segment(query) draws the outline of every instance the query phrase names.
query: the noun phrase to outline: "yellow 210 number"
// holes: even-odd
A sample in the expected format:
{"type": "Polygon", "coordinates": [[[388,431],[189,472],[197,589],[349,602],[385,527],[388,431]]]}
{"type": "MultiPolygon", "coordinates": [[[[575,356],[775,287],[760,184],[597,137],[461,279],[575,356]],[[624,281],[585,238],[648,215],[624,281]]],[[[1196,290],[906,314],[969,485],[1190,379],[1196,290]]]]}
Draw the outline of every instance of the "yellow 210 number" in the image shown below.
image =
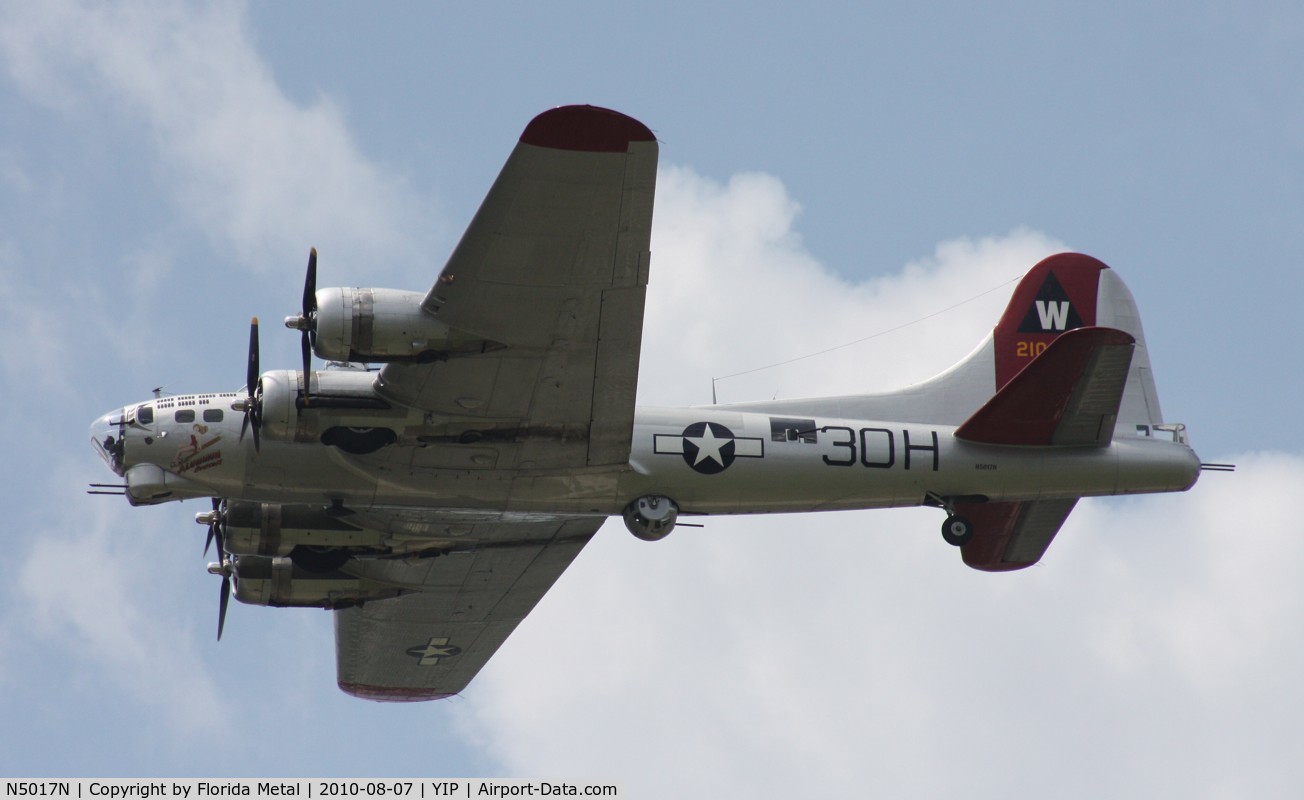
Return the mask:
{"type": "Polygon", "coordinates": [[[1048,346],[1047,342],[1020,341],[1016,343],[1016,357],[1025,358],[1033,358],[1045,351],[1048,346]]]}

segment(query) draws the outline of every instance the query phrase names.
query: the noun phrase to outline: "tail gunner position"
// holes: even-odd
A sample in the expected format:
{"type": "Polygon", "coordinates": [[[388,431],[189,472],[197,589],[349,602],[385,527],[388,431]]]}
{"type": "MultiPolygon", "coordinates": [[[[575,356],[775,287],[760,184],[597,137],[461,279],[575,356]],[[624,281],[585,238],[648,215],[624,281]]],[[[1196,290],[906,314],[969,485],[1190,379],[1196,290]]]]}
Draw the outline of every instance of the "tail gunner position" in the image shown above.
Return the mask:
{"type": "Polygon", "coordinates": [[[208,569],[221,577],[219,637],[230,593],[243,603],[334,609],[339,686],[353,695],[376,700],[424,700],[460,692],[609,516],[619,515],[640,539],[659,540],[684,516],[926,506],[944,509],[943,536],[974,569],[1016,570],[1037,562],[1081,496],[1188,490],[1202,469],[1181,426],[1163,420],[1136,305],[1121,279],[1101,262],[1080,254],[1053,255],[1026,273],[992,332],[964,361],[933,379],[894,393],[695,407],[634,409],[658,152],[655,137],[642,123],[611,110],[573,105],[542,113],[528,125],[473,221],[428,293],[372,288],[316,288],[316,251],[310,257],[300,313],[285,320],[302,337],[302,369],[260,372],[257,319],[252,325],[245,389],[159,398],[111,411],[92,424],[92,443],[121,482],[95,487],[141,505],[210,497],[212,509],[197,515],[219,557],[208,569]],[[333,366],[312,370],[313,353],[333,366]]]}

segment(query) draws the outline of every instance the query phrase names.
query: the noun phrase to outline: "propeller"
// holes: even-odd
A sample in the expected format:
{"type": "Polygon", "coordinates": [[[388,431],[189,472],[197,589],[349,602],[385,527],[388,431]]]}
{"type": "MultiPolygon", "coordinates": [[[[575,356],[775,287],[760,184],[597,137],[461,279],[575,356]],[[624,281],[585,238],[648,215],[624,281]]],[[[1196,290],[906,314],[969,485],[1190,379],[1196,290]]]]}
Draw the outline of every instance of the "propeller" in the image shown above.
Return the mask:
{"type": "Polygon", "coordinates": [[[246,386],[248,394],[244,400],[238,402],[237,408],[243,410],[244,414],[239,440],[243,441],[246,431],[252,427],[255,452],[260,451],[260,430],[262,422],[261,411],[261,400],[257,394],[260,371],[259,366],[258,320],[256,316],[251,320],[246,386]]]}
{"type": "Polygon", "coordinates": [[[299,315],[285,318],[286,327],[302,331],[301,348],[304,382],[303,404],[307,405],[309,401],[309,374],[312,353],[315,346],[317,327],[316,313],[318,308],[316,297],[317,265],[317,252],[314,246],[310,251],[302,301],[302,309],[299,315]]]}

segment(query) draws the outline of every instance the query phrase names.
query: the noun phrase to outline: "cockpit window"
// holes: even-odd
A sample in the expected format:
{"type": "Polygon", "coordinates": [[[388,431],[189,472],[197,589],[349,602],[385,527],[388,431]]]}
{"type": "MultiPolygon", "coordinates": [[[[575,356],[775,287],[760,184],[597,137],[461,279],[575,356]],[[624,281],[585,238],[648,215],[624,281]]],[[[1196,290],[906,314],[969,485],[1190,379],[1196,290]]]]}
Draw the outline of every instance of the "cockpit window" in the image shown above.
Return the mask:
{"type": "Polygon", "coordinates": [[[208,408],[203,411],[202,420],[211,423],[221,422],[223,419],[223,410],[220,408],[208,408]]]}
{"type": "Polygon", "coordinates": [[[177,409],[174,414],[174,420],[178,423],[190,423],[195,421],[195,411],[192,409],[177,409]]]}

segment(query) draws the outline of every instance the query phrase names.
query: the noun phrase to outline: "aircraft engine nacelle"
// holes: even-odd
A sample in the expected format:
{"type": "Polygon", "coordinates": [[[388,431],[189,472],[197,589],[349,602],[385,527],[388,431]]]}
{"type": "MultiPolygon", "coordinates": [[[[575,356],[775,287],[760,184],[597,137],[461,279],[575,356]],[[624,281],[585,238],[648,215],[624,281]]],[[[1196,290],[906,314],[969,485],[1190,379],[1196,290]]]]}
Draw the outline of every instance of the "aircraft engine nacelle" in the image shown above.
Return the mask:
{"type": "Polygon", "coordinates": [[[309,571],[299,566],[290,557],[235,556],[232,571],[234,595],[242,603],[279,607],[311,607],[331,609],[352,607],[366,601],[394,597],[402,593],[401,589],[358,578],[339,571],[321,573],[309,571]]]}
{"type": "Polygon", "coordinates": [[[228,552],[238,555],[285,556],[298,546],[344,550],[375,550],[383,548],[382,533],[353,526],[338,515],[330,514],[326,507],[228,500],[225,507],[224,545],[228,552]]]}
{"type": "Polygon", "coordinates": [[[669,534],[675,525],[679,509],[676,503],[668,497],[653,495],[646,495],[632,502],[624,509],[623,516],[627,528],[634,536],[645,541],[657,541],[669,534]]]}
{"type": "Polygon", "coordinates": [[[303,391],[301,373],[295,371],[277,370],[264,373],[259,379],[258,394],[261,405],[262,419],[261,436],[278,441],[311,441],[315,438],[307,428],[301,428],[298,411],[299,401],[303,391]]]}
{"type": "Polygon", "coordinates": [[[425,294],[409,291],[375,288],[327,288],[317,291],[315,353],[323,359],[346,362],[431,361],[446,351],[451,329],[421,307],[425,294]]]}
{"type": "Polygon", "coordinates": [[[395,429],[402,427],[406,411],[394,409],[390,403],[377,395],[374,389],[374,374],[361,370],[325,370],[312,373],[312,386],[308,406],[304,405],[303,372],[278,369],[264,373],[258,382],[262,416],[261,436],[275,441],[322,442],[356,454],[372,452],[397,440],[395,429]]]}

